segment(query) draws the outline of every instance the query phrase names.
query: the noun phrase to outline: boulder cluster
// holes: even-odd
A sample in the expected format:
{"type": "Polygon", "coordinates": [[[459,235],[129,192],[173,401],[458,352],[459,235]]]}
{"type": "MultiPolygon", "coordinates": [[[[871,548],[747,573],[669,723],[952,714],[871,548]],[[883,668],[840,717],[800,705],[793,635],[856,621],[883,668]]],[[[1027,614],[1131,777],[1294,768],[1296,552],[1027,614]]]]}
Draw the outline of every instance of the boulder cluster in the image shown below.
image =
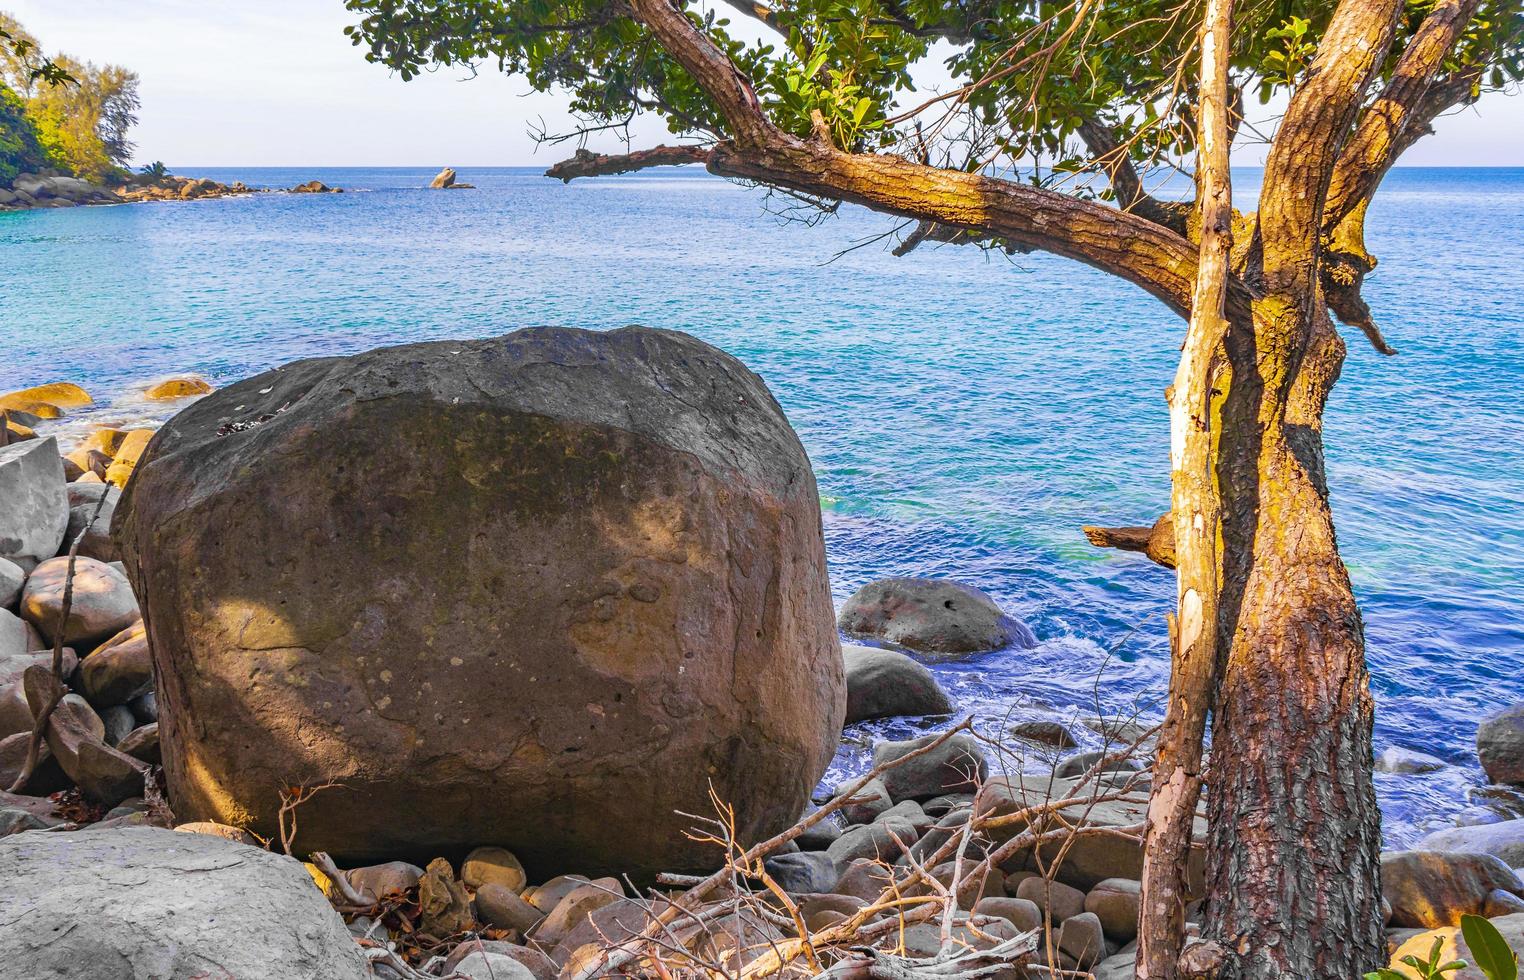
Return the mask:
{"type": "MultiPolygon", "coordinates": [[[[36,174],[19,174],[8,188],[0,187],[0,211],[143,202],[206,199],[269,192],[270,188],[250,186],[239,180],[228,184],[209,179],[169,175],[158,176],[136,175],[119,184],[107,187],[55,172],[36,174]]],[[[330,188],[320,181],[312,180],[287,189],[288,193],[341,193],[343,188],[330,188]]]]}

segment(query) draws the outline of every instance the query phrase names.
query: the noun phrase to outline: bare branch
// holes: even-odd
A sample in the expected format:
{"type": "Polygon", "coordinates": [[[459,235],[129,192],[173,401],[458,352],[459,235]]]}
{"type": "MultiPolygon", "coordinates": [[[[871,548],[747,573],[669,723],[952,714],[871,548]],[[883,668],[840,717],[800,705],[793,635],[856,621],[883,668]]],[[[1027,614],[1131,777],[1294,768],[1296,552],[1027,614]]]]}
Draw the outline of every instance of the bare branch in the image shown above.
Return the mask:
{"type": "Polygon", "coordinates": [[[567,182],[580,177],[604,176],[635,171],[652,167],[707,163],[713,148],[693,145],[659,145],[652,148],[624,154],[599,154],[579,148],[573,156],[554,165],[545,171],[545,175],[567,182]]]}

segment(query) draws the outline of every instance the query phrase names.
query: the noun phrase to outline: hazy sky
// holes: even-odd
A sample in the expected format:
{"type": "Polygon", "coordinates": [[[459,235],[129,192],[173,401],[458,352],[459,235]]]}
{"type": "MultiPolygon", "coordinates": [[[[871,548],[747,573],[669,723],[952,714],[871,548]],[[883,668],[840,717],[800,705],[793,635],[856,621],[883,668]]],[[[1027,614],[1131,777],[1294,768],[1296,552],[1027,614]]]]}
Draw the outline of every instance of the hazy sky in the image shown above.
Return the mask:
{"type": "MultiPolygon", "coordinates": [[[[140,73],[143,105],[134,135],[139,162],[162,158],[169,166],[548,165],[569,154],[568,147],[536,147],[529,130],[541,124],[552,131],[565,130],[570,123],[557,96],[528,93],[527,85],[486,70],[474,79],[461,70],[441,72],[407,82],[366,61],[341,32],[353,18],[337,0],[0,0],[51,52],[62,51],[86,60],[119,63],[140,73]]],[[[1403,156],[1403,165],[1524,166],[1524,98],[1494,95],[1473,108],[1441,120],[1435,133],[1403,156]]],[[[665,129],[654,119],[636,131],[648,145],[661,141],[665,129]]],[[[1261,163],[1262,146],[1235,153],[1235,163],[1261,163]]],[[[618,143],[607,137],[593,148],[613,149],[618,143]]]]}

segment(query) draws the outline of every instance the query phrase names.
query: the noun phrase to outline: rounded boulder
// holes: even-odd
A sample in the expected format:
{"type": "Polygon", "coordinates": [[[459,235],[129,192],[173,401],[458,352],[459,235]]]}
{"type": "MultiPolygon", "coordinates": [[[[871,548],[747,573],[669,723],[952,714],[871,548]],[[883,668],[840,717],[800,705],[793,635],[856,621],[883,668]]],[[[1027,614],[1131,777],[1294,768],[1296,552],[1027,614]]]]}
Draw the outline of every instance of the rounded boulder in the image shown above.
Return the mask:
{"type": "Polygon", "coordinates": [[[490,340],[433,342],[295,363],[209,394],[171,419],[150,443],[118,506],[113,529],[144,605],[157,672],[164,766],[177,815],[274,833],[282,787],[336,783],[302,805],[298,846],[356,860],[460,854],[487,839],[509,848],[534,876],[565,871],[649,873],[712,865],[718,852],[683,838],[692,821],[673,812],[710,813],[709,787],[735,808],[740,837],[756,841],[791,824],[833,755],[845,708],[842,659],[832,617],[816,485],[805,451],[763,382],[732,357],[685,334],[632,327],[611,333],[537,327],[490,340]]]}
{"type": "Polygon", "coordinates": [[[872,582],[859,589],[844,605],[837,623],[844,634],[874,638],[927,654],[963,654],[989,651],[1013,645],[1027,649],[1036,645],[1036,638],[1026,625],[1003,612],[990,596],[978,589],[951,581],[921,578],[892,578],[872,582]]]}

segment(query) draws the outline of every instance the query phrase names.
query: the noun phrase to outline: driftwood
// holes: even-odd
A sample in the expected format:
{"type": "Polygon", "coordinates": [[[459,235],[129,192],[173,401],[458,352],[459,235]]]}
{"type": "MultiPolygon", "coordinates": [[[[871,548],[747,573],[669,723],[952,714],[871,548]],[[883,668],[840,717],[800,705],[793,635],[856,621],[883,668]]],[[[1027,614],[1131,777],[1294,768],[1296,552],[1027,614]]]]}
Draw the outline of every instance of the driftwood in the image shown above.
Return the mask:
{"type": "Polygon", "coordinates": [[[1152,562],[1173,570],[1176,566],[1175,538],[1171,515],[1167,513],[1159,518],[1151,527],[1134,526],[1116,527],[1085,526],[1081,529],[1093,546],[1144,553],[1152,562]]]}

